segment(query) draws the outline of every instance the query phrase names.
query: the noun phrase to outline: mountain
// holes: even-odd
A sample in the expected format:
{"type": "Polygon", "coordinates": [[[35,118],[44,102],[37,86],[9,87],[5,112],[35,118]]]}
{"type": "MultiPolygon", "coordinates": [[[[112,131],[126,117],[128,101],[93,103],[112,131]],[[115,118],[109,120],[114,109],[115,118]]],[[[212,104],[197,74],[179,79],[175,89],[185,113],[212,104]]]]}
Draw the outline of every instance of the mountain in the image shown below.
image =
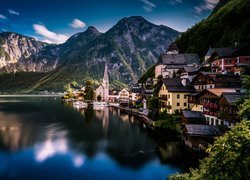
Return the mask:
{"type": "Polygon", "coordinates": [[[238,48],[242,49],[241,54],[250,54],[250,18],[249,14],[250,10],[250,0],[221,0],[217,5],[211,15],[206,19],[197,24],[189,29],[178,38],[177,38],[176,42],[181,52],[198,53],[201,57],[204,56],[209,47],[226,47],[233,46],[238,43],[238,48]]]}
{"type": "Polygon", "coordinates": [[[9,73],[14,72],[47,72],[52,70],[56,68],[57,58],[59,48],[55,45],[50,45],[46,43],[38,41],[36,39],[11,32],[4,32],[0,34],[0,66],[1,72],[5,72],[9,73]]]}
{"type": "MultiPolygon", "coordinates": [[[[129,84],[135,82],[146,70],[149,67],[156,62],[160,54],[165,51],[168,46],[175,40],[180,33],[178,31],[162,25],[154,25],[143,18],[138,16],[132,16],[134,17],[124,18],[109,30],[105,33],[100,33],[96,28],[91,26],[84,32],[75,34],[64,43],[60,45],[51,45],[37,41],[33,38],[31,38],[14,33],[0,33],[0,65],[1,71],[9,73],[14,72],[18,72],[11,77],[15,81],[15,76],[21,77],[25,76],[23,72],[36,72],[44,75],[41,79],[40,74],[34,84],[26,83],[30,85],[23,89],[35,91],[47,90],[62,91],[64,85],[74,80],[82,84],[88,79],[101,80],[103,74],[105,62],[108,64],[110,79],[113,85],[121,85],[121,82],[129,84]]],[[[15,85],[14,81],[12,88],[14,89],[15,85]]],[[[0,92],[2,86],[0,82],[0,92]]]]}

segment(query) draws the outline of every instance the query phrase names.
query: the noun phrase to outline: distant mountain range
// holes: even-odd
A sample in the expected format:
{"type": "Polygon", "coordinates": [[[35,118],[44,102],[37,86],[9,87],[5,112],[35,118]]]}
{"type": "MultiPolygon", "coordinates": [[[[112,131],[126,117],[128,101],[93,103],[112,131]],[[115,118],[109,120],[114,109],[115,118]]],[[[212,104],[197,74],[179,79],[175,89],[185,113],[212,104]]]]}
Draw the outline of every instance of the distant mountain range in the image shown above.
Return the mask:
{"type": "Polygon", "coordinates": [[[250,55],[250,14],[249,16],[250,9],[250,0],[220,0],[216,7],[208,18],[202,21],[186,31],[178,38],[177,38],[176,42],[181,52],[190,53],[198,53],[202,58],[210,47],[233,47],[236,45],[239,50],[240,55],[250,55]]]}
{"type": "Polygon", "coordinates": [[[175,40],[180,33],[178,31],[162,25],[154,25],[143,18],[138,16],[132,16],[134,17],[124,18],[109,30],[105,33],[101,33],[94,27],[90,27],[84,32],[75,34],[71,37],[63,44],[57,45],[53,45],[38,41],[33,38],[10,32],[5,32],[0,34],[0,67],[2,75],[0,77],[0,91],[23,91],[27,92],[32,91],[41,91],[45,90],[54,91],[62,91],[64,85],[74,80],[83,84],[87,79],[100,80],[102,77],[105,63],[108,64],[110,78],[113,85],[118,87],[122,83],[133,83],[152,65],[158,60],[159,55],[167,49],[171,42],[175,40]],[[16,81],[23,81],[22,87],[16,85],[16,81]],[[30,79],[32,73],[32,83],[30,79]]]}

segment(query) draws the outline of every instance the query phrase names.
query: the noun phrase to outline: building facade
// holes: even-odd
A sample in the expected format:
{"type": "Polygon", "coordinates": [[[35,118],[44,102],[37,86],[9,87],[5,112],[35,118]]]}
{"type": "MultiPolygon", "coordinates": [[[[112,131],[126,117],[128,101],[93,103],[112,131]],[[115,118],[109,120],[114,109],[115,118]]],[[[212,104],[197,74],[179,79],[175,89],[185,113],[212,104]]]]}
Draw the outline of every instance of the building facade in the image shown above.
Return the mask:
{"type": "Polygon", "coordinates": [[[108,71],[108,67],[106,63],[105,66],[103,81],[102,84],[95,90],[95,94],[96,98],[99,96],[101,96],[103,102],[104,101],[106,102],[109,101],[109,82],[108,71]]]}
{"type": "Polygon", "coordinates": [[[181,110],[189,108],[188,107],[188,100],[187,95],[191,93],[195,92],[195,90],[188,79],[172,78],[170,79],[163,79],[163,83],[160,90],[158,95],[160,100],[160,105],[161,109],[159,110],[163,111],[166,110],[169,114],[173,114],[176,113],[181,112],[181,110]]]}

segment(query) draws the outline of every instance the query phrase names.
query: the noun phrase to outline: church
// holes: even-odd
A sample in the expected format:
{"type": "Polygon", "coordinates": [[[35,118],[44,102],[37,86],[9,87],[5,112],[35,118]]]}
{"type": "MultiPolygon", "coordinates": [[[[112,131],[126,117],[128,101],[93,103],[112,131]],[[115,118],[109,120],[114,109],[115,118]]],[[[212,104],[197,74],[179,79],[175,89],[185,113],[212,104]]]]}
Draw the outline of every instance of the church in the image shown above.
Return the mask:
{"type": "Polygon", "coordinates": [[[103,101],[107,102],[109,99],[109,82],[108,71],[108,67],[106,63],[105,66],[103,81],[102,83],[95,91],[96,98],[100,95],[102,99],[102,101],[103,101]]]}

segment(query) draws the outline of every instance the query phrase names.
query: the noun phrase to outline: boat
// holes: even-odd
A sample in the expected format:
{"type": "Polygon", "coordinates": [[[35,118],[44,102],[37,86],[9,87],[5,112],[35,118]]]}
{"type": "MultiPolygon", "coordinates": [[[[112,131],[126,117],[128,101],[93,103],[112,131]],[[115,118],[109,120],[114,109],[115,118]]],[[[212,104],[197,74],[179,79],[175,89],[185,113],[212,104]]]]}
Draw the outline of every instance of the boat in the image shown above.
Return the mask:
{"type": "Polygon", "coordinates": [[[93,109],[97,110],[101,110],[105,108],[106,107],[108,107],[108,103],[106,102],[93,102],[93,109]]]}
{"type": "Polygon", "coordinates": [[[77,102],[73,102],[73,107],[78,108],[85,108],[89,105],[88,104],[82,101],[75,101],[77,102]]]}

